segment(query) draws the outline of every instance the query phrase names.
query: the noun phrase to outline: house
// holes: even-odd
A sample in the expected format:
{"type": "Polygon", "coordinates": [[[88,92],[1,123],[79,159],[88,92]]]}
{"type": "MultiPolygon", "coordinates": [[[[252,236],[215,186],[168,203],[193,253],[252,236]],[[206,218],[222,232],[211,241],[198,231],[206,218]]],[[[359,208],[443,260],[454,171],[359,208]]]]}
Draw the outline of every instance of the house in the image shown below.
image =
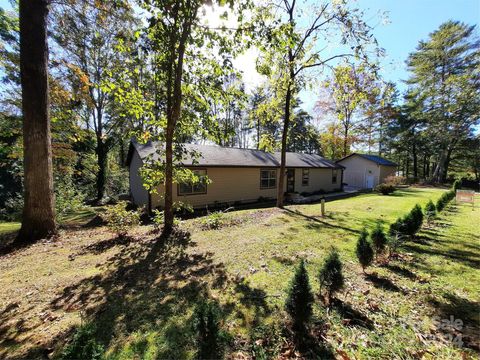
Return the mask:
{"type": "MultiPolygon", "coordinates": [[[[189,155],[184,157],[182,164],[191,169],[200,177],[205,176],[211,181],[207,184],[202,183],[194,184],[176,184],[173,193],[173,201],[181,201],[189,204],[196,208],[212,205],[254,202],[263,199],[275,199],[277,194],[276,188],[279,174],[280,160],[280,153],[270,153],[259,150],[221,147],[212,145],[204,145],[184,144],[187,153],[195,152],[201,155],[193,159],[189,155]]],[[[312,193],[321,191],[329,192],[341,189],[342,185],[342,166],[327,160],[318,155],[295,153],[290,152],[286,154],[287,169],[286,174],[285,189],[286,193],[312,193]]],[[[147,205],[152,208],[163,207],[162,188],[158,189],[158,194],[149,194],[142,185],[142,181],[139,171],[146,159],[152,156],[158,156],[156,152],[157,143],[150,142],[142,144],[132,141],[129,150],[127,162],[129,167],[130,187],[131,196],[136,205],[147,205]]]]}
{"type": "Polygon", "coordinates": [[[353,153],[337,161],[336,163],[344,167],[344,184],[353,187],[364,189],[372,189],[377,185],[384,182],[387,177],[396,175],[397,164],[379,156],[357,153],[353,153]]]}

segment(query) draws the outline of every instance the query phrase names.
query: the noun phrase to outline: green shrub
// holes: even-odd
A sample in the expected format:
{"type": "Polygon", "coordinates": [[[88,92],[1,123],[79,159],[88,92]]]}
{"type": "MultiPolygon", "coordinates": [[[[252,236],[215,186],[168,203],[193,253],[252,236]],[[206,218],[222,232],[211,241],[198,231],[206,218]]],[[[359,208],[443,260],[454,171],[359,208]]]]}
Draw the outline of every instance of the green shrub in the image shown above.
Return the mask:
{"type": "Polygon", "coordinates": [[[319,272],[318,276],[321,290],[325,288],[327,293],[328,299],[330,305],[334,293],[342,289],[344,285],[344,279],[342,269],[342,264],[338,252],[335,248],[332,248],[326,258],[319,272]]]}
{"type": "Polygon", "coordinates": [[[460,189],[461,185],[461,180],[455,180],[453,184],[452,189],[454,192],[459,189],[460,189]]]}
{"type": "Polygon", "coordinates": [[[396,188],[395,187],[393,184],[380,184],[376,186],[374,190],[384,195],[388,195],[394,192],[396,188]]]}
{"type": "Polygon", "coordinates": [[[288,291],[285,307],[293,322],[294,327],[298,330],[302,330],[305,329],[305,325],[312,315],[312,304],[314,300],[309,281],[309,277],[305,267],[305,263],[302,259],[300,263],[296,268],[294,276],[291,281],[288,291]]]}
{"type": "Polygon", "coordinates": [[[126,210],[127,203],[124,201],[122,201],[117,204],[107,208],[104,214],[102,214],[102,219],[107,223],[107,227],[119,237],[124,237],[128,234],[128,230],[134,226],[138,225],[140,220],[140,214],[136,211],[130,211],[126,210]]]}
{"type": "Polygon", "coordinates": [[[164,221],[164,211],[156,209],[154,209],[153,211],[153,215],[152,219],[155,233],[156,232],[160,232],[161,228],[163,227],[164,221]]]}
{"type": "Polygon", "coordinates": [[[366,230],[367,229],[363,229],[357,241],[356,250],[356,254],[364,272],[366,267],[367,267],[373,262],[374,252],[370,243],[368,240],[368,234],[366,230]]]}
{"type": "Polygon", "coordinates": [[[372,243],[372,245],[374,249],[377,256],[383,253],[384,252],[388,242],[388,239],[380,222],[377,222],[375,228],[371,231],[370,236],[372,243]]]}
{"type": "Polygon", "coordinates": [[[398,218],[395,222],[391,224],[389,232],[391,236],[408,237],[412,237],[420,230],[423,220],[423,213],[421,207],[417,204],[411,211],[402,218],[398,218]]]}
{"type": "Polygon", "coordinates": [[[80,359],[97,360],[102,358],[104,353],[104,347],[99,343],[97,341],[95,337],[96,328],[91,323],[78,328],[75,333],[72,340],[64,349],[60,356],[60,359],[65,360],[76,360],[80,359]]]}
{"type": "Polygon", "coordinates": [[[425,217],[428,223],[429,223],[433,220],[436,215],[436,208],[432,200],[428,200],[430,201],[426,204],[424,212],[425,213],[425,217]]]}
{"type": "Polygon", "coordinates": [[[415,235],[421,228],[423,221],[424,215],[420,205],[416,204],[412,210],[411,209],[412,221],[413,221],[411,227],[411,236],[415,235]]]}
{"type": "Polygon", "coordinates": [[[438,200],[436,206],[437,212],[441,212],[455,196],[455,192],[454,190],[450,190],[448,191],[443,193],[439,199],[438,200]]]}
{"type": "Polygon", "coordinates": [[[224,212],[220,211],[216,211],[211,213],[207,216],[202,219],[202,226],[206,229],[219,229],[225,222],[225,216],[224,212]]]}
{"type": "Polygon", "coordinates": [[[217,359],[222,357],[222,349],[225,338],[221,330],[220,321],[220,311],[216,302],[210,301],[201,301],[197,306],[194,313],[194,327],[197,334],[197,359],[217,359]]]}

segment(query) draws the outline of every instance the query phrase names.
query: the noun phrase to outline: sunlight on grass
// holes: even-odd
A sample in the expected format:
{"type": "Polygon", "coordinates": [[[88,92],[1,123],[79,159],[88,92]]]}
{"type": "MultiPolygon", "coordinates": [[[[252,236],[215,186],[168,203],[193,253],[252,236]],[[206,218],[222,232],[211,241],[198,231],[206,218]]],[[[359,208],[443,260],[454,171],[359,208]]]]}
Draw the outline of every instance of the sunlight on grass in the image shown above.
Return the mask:
{"type": "MultiPolygon", "coordinates": [[[[365,277],[354,255],[355,241],[363,227],[371,228],[378,220],[386,227],[418,203],[423,207],[429,199],[436,201],[444,191],[439,189],[411,188],[400,190],[390,197],[371,193],[326,203],[327,217],[320,217],[320,204],[287,206],[284,210],[273,208],[243,210],[226,213],[223,225],[217,230],[204,230],[202,218],[183,221],[181,225],[193,234],[184,247],[160,245],[148,225],[132,230],[130,241],[120,244],[103,227],[66,231],[59,243],[28,248],[20,259],[15,258],[15,267],[6,262],[0,266],[2,272],[0,302],[10,303],[12,293],[29,294],[28,299],[18,298],[19,304],[10,319],[14,323],[16,314],[31,313],[33,337],[31,341],[41,341],[45,334],[64,332],[79,321],[80,313],[90,315],[82,321],[92,321],[97,329],[96,337],[106,348],[106,359],[194,358],[196,349],[192,313],[199,299],[212,298],[220,304],[222,311],[221,327],[228,332],[227,353],[235,351],[238,356],[247,356],[255,346],[256,354],[267,353],[276,358],[285,339],[283,330],[285,322],[284,302],[289,281],[300,258],[306,259],[313,291],[317,294],[319,290],[317,275],[325,255],[331,246],[337,247],[344,265],[346,288],[338,294],[338,304],[328,311],[317,299],[314,309],[314,322],[327,325],[324,336],[328,346],[346,352],[350,358],[414,358],[427,349],[435,359],[474,358],[472,350],[460,349],[449,343],[429,341],[434,315],[449,319],[450,314],[464,322],[464,341],[469,347],[479,326],[478,315],[480,249],[478,245],[477,226],[480,210],[452,204],[428,227],[424,227],[416,240],[406,243],[402,250],[402,258],[381,266],[377,264],[367,270],[370,277],[365,277]],[[61,321],[50,323],[36,317],[52,311],[61,321]],[[39,330],[49,325],[47,333],[39,330]]],[[[71,217],[70,221],[88,220],[92,213],[86,213],[71,217]]],[[[12,350],[18,351],[29,344],[20,342],[12,350]]]]}
{"type": "Polygon", "coordinates": [[[9,222],[5,223],[0,223],[0,235],[2,235],[14,232],[19,230],[21,224],[17,222],[9,222]]]}

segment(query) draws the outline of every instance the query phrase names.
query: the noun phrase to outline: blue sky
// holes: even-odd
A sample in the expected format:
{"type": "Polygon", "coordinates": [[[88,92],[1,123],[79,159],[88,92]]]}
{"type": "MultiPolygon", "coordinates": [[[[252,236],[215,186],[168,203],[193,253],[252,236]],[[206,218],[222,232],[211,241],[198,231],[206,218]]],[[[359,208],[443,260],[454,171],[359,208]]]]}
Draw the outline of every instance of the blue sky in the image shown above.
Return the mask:
{"type": "MultiPolygon", "coordinates": [[[[380,45],[386,52],[386,56],[380,60],[382,69],[381,73],[386,80],[394,82],[400,91],[405,90],[405,85],[401,82],[409,77],[406,70],[405,61],[410,53],[414,51],[419,41],[428,39],[428,35],[446,21],[451,20],[458,20],[470,24],[480,24],[480,0],[356,0],[356,5],[364,11],[369,24],[374,27],[374,34],[380,45]],[[385,12],[388,17],[388,22],[384,24],[378,14],[385,12]]],[[[313,90],[301,93],[306,111],[312,111],[317,95],[313,90]]]]}
{"type": "Polygon", "coordinates": [[[371,14],[381,10],[388,12],[390,23],[385,25],[380,25],[375,28],[374,33],[381,46],[386,49],[387,56],[381,63],[385,67],[383,74],[387,79],[395,82],[401,87],[400,81],[405,79],[409,76],[405,69],[405,61],[410,52],[414,51],[419,41],[423,39],[427,39],[429,34],[436,29],[444,22],[448,20],[459,20],[471,24],[480,24],[480,0],[358,0],[359,7],[371,14]]]}

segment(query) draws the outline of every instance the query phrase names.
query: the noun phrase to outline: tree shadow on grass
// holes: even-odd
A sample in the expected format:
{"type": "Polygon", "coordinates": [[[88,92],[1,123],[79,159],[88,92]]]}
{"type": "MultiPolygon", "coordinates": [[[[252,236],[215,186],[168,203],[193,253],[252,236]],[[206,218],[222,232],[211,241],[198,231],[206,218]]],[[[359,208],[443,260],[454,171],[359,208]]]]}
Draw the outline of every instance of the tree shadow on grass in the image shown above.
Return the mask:
{"type": "Polygon", "coordinates": [[[429,302],[436,315],[442,320],[452,321],[450,320],[460,319],[462,323],[460,331],[462,335],[462,339],[464,345],[477,351],[480,351],[480,343],[479,339],[480,329],[480,302],[466,299],[455,294],[445,292],[440,299],[432,297],[430,298],[429,302]]]}
{"type": "Polygon", "coordinates": [[[123,236],[119,237],[115,237],[97,242],[83,247],[76,255],[84,255],[89,253],[97,255],[102,253],[116,246],[128,246],[131,242],[135,241],[135,238],[130,236],[123,236]]]}
{"type": "Polygon", "coordinates": [[[480,255],[478,252],[465,250],[455,249],[442,250],[438,249],[422,247],[411,243],[401,246],[408,251],[419,254],[427,254],[436,256],[440,256],[465,265],[471,267],[476,268],[480,268],[480,255]]]}
{"type": "MultiPolygon", "coordinates": [[[[172,237],[167,238],[139,240],[125,245],[106,262],[100,274],[83,279],[72,285],[60,290],[58,294],[44,310],[52,313],[65,312],[80,312],[84,314],[84,321],[94,325],[96,339],[106,346],[112,346],[114,352],[123,350],[110,343],[113,339],[137,332],[141,335],[130,340],[131,345],[141,350],[146,336],[158,333],[153,339],[149,339],[148,346],[154,348],[160,358],[184,358],[192,351],[194,334],[191,324],[191,314],[198,301],[206,296],[211,287],[220,286],[227,279],[223,265],[214,263],[211,254],[186,253],[187,248],[193,246],[188,233],[177,230],[172,237]]],[[[18,319],[28,314],[28,309],[23,310],[25,314],[18,314],[13,305],[0,314],[2,332],[8,335],[9,345],[23,346],[29,344],[29,339],[15,329],[18,323],[18,319]]],[[[40,349],[33,348],[26,354],[21,354],[22,358],[33,358],[46,349],[61,346],[64,339],[71,331],[58,335],[51,343],[43,343],[40,349]]],[[[26,328],[31,334],[42,325],[36,322],[32,328],[26,328]]],[[[0,350],[0,357],[7,355],[0,350]]],[[[7,340],[2,335],[2,343],[7,340]]]]}
{"type": "Polygon", "coordinates": [[[374,287],[390,291],[404,293],[402,294],[406,294],[405,290],[404,290],[399,287],[389,279],[384,277],[381,277],[376,274],[372,273],[374,274],[367,274],[365,277],[366,280],[371,282],[374,286],[374,287]]]}
{"type": "Polygon", "coordinates": [[[407,278],[411,280],[417,280],[418,276],[412,271],[405,267],[388,263],[383,266],[396,274],[407,278]]]}
{"type": "Polygon", "coordinates": [[[355,234],[361,233],[357,230],[342,226],[328,223],[329,222],[324,221],[317,217],[311,216],[304,214],[298,210],[291,210],[284,207],[284,213],[290,216],[294,217],[301,218],[308,221],[307,228],[314,229],[320,229],[324,227],[339,229],[352,233],[357,233],[355,234]]]}
{"type": "Polygon", "coordinates": [[[332,302],[332,307],[342,318],[346,320],[345,323],[346,325],[363,327],[369,330],[374,330],[374,324],[372,320],[371,320],[364,314],[358,310],[354,309],[349,303],[344,302],[339,299],[335,298],[332,302]]]}
{"type": "MultiPolygon", "coordinates": [[[[232,283],[223,265],[215,262],[212,253],[199,253],[188,250],[195,245],[187,232],[176,230],[172,237],[159,239],[145,238],[124,244],[100,269],[100,274],[83,279],[72,285],[61,289],[44,311],[54,314],[72,312],[83,314],[84,322],[92,325],[95,330],[95,339],[110,349],[113,355],[132,351],[141,358],[144,354],[153,352],[157,358],[187,358],[195,350],[195,331],[192,325],[193,321],[192,314],[198,302],[207,297],[212,289],[224,289],[228,286],[233,289],[233,298],[230,304],[222,305],[222,315],[226,317],[232,314],[238,319],[243,311],[252,311],[255,317],[254,324],[261,324],[270,311],[266,299],[267,295],[263,290],[254,288],[246,283],[232,283]]],[[[30,340],[13,330],[22,314],[16,313],[13,305],[0,314],[0,331],[8,335],[2,342],[9,346],[26,346],[30,340]]],[[[22,358],[31,358],[62,347],[66,339],[71,337],[73,328],[63,333],[57,333],[55,338],[21,355],[22,358]]],[[[94,252],[103,250],[111,245],[111,239],[101,242],[100,250],[94,246],[88,250],[94,252]]],[[[42,322],[37,322],[26,329],[31,333],[43,327],[42,322]]],[[[0,357],[6,354],[0,350],[0,357]]]]}

